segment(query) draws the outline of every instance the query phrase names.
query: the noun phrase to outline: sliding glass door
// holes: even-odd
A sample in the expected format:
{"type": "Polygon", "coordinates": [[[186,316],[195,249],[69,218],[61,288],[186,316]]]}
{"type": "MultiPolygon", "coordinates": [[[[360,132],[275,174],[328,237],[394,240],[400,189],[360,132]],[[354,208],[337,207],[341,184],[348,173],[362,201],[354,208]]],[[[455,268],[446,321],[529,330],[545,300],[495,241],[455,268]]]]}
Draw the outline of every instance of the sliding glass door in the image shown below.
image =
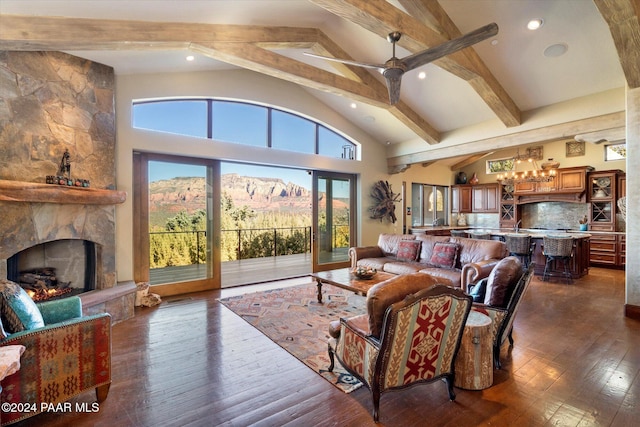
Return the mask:
{"type": "Polygon", "coordinates": [[[355,230],[355,175],[326,172],[313,172],[313,198],[314,202],[312,227],[313,247],[313,271],[321,271],[349,266],[348,248],[356,241],[355,230]]]}
{"type": "Polygon", "coordinates": [[[136,281],[145,281],[165,289],[163,295],[219,287],[220,275],[214,259],[219,257],[212,243],[217,235],[214,218],[219,216],[214,209],[220,205],[213,202],[217,186],[212,184],[219,174],[219,166],[216,161],[139,153],[134,154],[134,201],[136,246],[134,264],[136,281]]]}

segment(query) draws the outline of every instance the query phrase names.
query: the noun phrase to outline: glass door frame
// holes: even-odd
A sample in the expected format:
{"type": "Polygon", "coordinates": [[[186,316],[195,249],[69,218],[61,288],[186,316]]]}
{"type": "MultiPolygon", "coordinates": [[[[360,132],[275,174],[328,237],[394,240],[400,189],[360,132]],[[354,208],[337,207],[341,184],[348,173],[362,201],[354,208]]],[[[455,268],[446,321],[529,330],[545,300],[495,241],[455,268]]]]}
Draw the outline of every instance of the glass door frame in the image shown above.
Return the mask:
{"type": "MultiPolygon", "coordinates": [[[[350,246],[356,246],[357,232],[356,216],[357,208],[357,176],[353,174],[314,170],[312,173],[312,198],[313,202],[312,211],[312,271],[315,272],[350,267],[350,260],[333,262],[320,263],[319,257],[320,253],[319,212],[319,179],[324,178],[347,180],[349,181],[349,238],[350,246]]],[[[327,223],[327,227],[331,226],[327,223]]]]}
{"type": "Polygon", "coordinates": [[[150,265],[149,214],[149,161],[155,161],[206,166],[207,253],[207,277],[190,281],[152,285],[153,292],[165,296],[221,288],[221,260],[219,248],[220,238],[220,205],[221,191],[219,183],[220,179],[220,164],[218,160],[150,153],[133,151],[133,158],[133,252],[134,278],[135,282],[148,282],[150,265]]]}

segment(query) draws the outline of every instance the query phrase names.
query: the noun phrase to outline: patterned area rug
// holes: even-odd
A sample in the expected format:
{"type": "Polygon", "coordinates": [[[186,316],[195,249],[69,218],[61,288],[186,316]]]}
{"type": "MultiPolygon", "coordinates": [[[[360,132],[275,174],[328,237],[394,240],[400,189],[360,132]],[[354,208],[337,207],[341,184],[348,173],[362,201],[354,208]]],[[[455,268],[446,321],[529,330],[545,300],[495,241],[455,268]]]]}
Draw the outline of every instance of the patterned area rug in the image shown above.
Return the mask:
{"type": "Polygon", "coordinates": [[[273,290],[246,294],[240,296],[220,299],[219,301],[331,383],[346,393],[350,393],[363,385],[358,380],[344,370],[337,360],[333,372],[328,372],[329,358],[327,353],[328,327],[330,321],[344,317],[349,317],[366,313],[365,297],[356,295],[352,292],[329,285],[323,285],[323,304],[317,303],[317,288],[315,282],[308,284],[273,290]]]}

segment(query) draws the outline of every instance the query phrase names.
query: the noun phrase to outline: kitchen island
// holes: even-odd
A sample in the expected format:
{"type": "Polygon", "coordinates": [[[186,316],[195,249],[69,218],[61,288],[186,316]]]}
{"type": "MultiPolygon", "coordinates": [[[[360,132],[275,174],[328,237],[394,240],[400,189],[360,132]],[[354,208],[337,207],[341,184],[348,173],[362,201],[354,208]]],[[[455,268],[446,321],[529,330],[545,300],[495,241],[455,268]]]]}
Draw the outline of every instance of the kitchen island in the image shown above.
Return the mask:
{"type": "MultiPolygon", "coordinates": [[[[544,236],[549,236],[572,237],[574,240],[574,255],[570,264],[570,269],[572,277],[576,279],[588,274],[590,261],[590,242],[591,234],[583,232],[534,229],[520,229],[517,233],[511,229],[472,228],[466,227],[451,227],[441,226],[439,227],[430,227],[412,228],[410,233],[415,234],[420,233],[445,235],[446,231],[454,230],[468,230],[469,234],[476,233],[480,234],[485,233],[490,234],[492,239],[499,240],[504,240],[504,235],[511,234],[530,235],[535,243],[535,248],[532,256],[532,260],[535,264],[535,269],[534,274],[542,276],[547,258],[543,254],[543,240],[544,236]]],[[[553,262],[551,268],[552,275],[562,275],[564,265],[560,262],[553,262]]]]}

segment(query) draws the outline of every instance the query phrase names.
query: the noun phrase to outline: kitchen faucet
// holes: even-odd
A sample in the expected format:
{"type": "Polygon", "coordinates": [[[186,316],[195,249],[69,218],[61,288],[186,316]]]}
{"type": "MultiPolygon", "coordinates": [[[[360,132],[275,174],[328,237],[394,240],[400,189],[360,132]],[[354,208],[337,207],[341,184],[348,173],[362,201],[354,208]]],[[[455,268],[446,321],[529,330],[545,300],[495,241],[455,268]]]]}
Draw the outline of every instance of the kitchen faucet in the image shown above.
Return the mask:
{"type": "Polygon", "coordinates": [[[514,229],[515,233],[518,233],[519,231],[519,225],[521,224],[522,220],[520,220],[515,224],[514,229]]]}

